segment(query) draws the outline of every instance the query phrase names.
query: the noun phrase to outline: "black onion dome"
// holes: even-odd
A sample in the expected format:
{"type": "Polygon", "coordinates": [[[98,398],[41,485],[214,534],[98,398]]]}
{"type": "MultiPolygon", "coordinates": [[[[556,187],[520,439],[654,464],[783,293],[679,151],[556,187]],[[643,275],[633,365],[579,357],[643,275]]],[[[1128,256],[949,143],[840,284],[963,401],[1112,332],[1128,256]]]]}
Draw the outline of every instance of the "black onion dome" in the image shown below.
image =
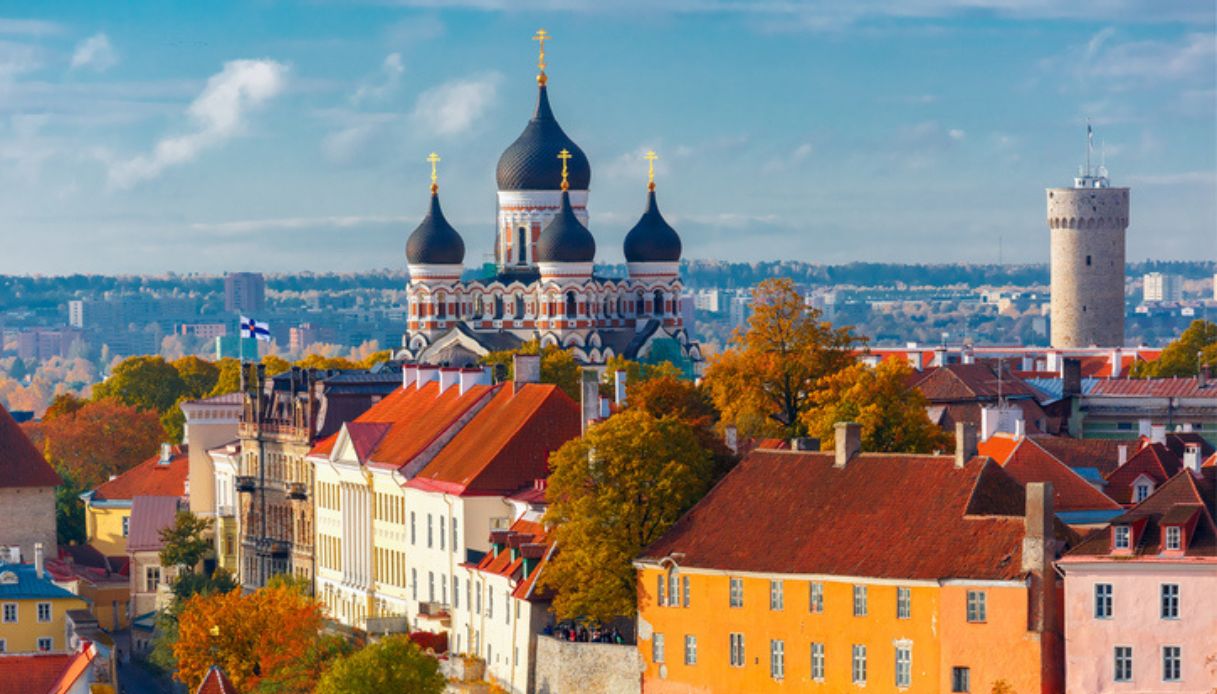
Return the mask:
{"type": "Polygon", "coordinates": [[[637,223],[627,234],[624,243],[624,252],[627,262],[675,262],[681,259],[682,244],[678,234],[666,221],[658,209],[654,189],[648,192],[647,208],[637,223]]]}
{"type": "Polygon", "coordinates": [[[406,247],[407,260],[409,264],[463,264],[465,249],[462,237],[445,219],[439,201],[437,192],[432,191],[429,213],[409,237],[406,247]]]}
{"type": "Polygon", "coordinates": [[[568,178],[570,189],[588,190],[590,185],[590,165],[585,154],[564,132],[554,117],[548,99],[546,86],[542,85],[539,89],[536,111],[521,135],[504,151],[499,160],[496,173],[497,185],[499,191],[554,190],[561,179],[562,163],[556,156],[565,148],[572,155],[568,162],[568,178]]]}
{"type": "Polygon", "coordinates": [[[558,262],[587,263],[593,262],[595,256],[596,244],[593,235],[577,218],[571,206],[568,191],[562,191],[560,211],[542,231],[537,241],[535,258],[537,262],[558,262]]]}

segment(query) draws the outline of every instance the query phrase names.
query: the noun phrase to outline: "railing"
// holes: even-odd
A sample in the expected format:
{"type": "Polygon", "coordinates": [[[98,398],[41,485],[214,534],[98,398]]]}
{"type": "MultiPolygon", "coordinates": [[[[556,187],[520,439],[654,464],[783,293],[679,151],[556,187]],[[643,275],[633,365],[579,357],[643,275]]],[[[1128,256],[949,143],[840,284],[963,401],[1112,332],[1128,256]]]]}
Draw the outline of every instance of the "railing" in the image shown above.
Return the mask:
{"type": "Polygon", "coordinates": [[[296,500],[307,500],[308,496],[306,483],[301,482],[289,482],[287,485],[287,494],[289,498],[296,500]]]}
{"type": "Polygon", "coordinates": [[[249,493],[254,491],[257,484],[255,476],[235,476],[235,484],[238,492],[249,493]]]}
{"type": "Polygon", "coordinates": [[[255,542],[256,549],[259,553],[274,556],[286,556],[290,554],[291,550],[291,544],[289,541],[275,538],[257,538],[255,542]]]}

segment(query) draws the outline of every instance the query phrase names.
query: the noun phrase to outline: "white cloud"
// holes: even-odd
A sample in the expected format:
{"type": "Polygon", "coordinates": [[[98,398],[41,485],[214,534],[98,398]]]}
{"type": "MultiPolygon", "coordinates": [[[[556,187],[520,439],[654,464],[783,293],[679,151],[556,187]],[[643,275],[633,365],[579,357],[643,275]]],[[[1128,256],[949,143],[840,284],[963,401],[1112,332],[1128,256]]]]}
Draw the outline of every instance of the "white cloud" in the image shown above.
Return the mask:
{"type": "Polygon", "coordinates": [[[203,151],[212,148],[241,133],[248,112],[261,106],[284,90],[288,67],[272,60],[236,60],[226,63],[222,71],[212,76],[203,91],[192,103],[187,112],[194,127],[189,133],[160,139],[151,153],[111,164],[108,181],[115,187],[129,187],[141,181],[155,177],[168,168],[193,161],[203,151]]]}
{"type": "Polygon", "coordinates": [[[243,234],[251,232],[321,228],[350,228],[362,226],[376,226],[409,222],[418,219],[402,216],[349,215],[341,216],[274,218],[207,223],[194,223],[189,226],[195,231],[223,234],[243,234]]]}
{"type": "Polygon", "coordinates": [[[411,117],[415,122],[430,133],[441,136],[454,136],[470,130],[495,101],[502,75],[496,72],[452,81],[427,90],[418,97],[411,117]]]}
{"type": "Polygon", "coordinates": [[[948,137],[953,140],[958,141],[965,139],[966,135],[965,131],[961,129],[950,129],[948,132],[948,137]]]}
{"type": "Polygon", "coordinates": [[[361,84],[351,97],[352,103],[358,104],[367,100],[377,100],[382,99],[396,91],[400,84],[401,78],[404,73],[404,67],[400,53],[394,52],[386,56],[382,62],[380,79],[374,83],[367,83],[361,84]]]}
{"type": "Polygon", "coordinates": [[[400,119],[396,114],[386,113],[361,113],[343,115],[344,125],[324,138],[321,145],[323,155],[333,163],[343,165],[379,159],[388,153],[393,143],[391,133],[400,119]]]}
{"type": "Polygon", "coordinates": [[[49,21],[30,19],[0,18],[0,35],[11,35],[44,36],[60,33],[63,29],[62,25],[49,21]]]}
{"type": "Polygon", "coordinates": [[[98,33],[77,44],[71,60],[71,69],[87,68],[98,72],[104,72],[119,62],[117,54],[105,33],[98,33]]]}
{"type": "Polygon", "coordinates": [[[8,81],[18,75],[30,72],[41,66],[40,51],[35,47],[27,44],[5,41],[0,41],[0,83],[8,81]]]}

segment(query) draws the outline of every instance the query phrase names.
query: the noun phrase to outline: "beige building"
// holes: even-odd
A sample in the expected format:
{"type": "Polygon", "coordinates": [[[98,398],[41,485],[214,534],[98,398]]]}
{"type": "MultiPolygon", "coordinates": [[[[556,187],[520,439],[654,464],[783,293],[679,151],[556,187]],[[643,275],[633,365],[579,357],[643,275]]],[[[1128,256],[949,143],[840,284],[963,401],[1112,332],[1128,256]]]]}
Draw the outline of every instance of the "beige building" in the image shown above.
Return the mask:
{"type": "MultiPolygon", "coordinates": [[[[189,493],[189,510],[198,517],[214,520],[213,531],[218,530],[222,524],[216,485],[217,473],[213,459],[213,449],[237,442],[237,432],[242,406],[242,397],[238,392],[200,400],[185,402],[180,406],[185,416],[185,431],[184,438],[187,445],[189,464],[187,482],[189,493]]],[[[228,508],[229,513],[228,517],[232,517],[234,513],[228,508]]]]}
{"type": "Polygon", "coordinates": [[[55,489],[62,481],[4,407],[0,405],[0,510],[0,561],[29,562],[33,560],[35,543],[40,543],[45,547],[56,548],[55,489]]]}

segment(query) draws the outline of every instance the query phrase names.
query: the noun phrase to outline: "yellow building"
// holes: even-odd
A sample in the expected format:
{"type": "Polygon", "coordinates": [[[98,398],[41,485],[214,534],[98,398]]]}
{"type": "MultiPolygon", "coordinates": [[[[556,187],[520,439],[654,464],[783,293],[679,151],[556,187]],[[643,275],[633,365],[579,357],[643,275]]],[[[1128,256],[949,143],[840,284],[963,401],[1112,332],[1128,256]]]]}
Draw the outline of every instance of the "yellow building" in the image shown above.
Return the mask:
{"type": "Polygon", "coordinates": [[[88,608],[83,599],[55,585],[43,569],[41,557],[36,549],[36,564],[0,564],[0,653],[65,652],[69,650],[66,642],[66,617],[68,610],[88,608]]]}
{"type": "Polygon", "coordinates": [[[1056,611],[1051,491],[1038,484],[1025,490],[987,458],[860,453],[848,430],[837,432],[847,443],[839,454],[759,450],[748,457],[638,560],[638,645],[645,663],[644,688],[648,692],[775,691],[839,692],[866,687],[875,691],[926,692],[988,692],[1001,680],[1018,692],[1060,692],[1061,634],[1056,611]]]}
{"type": "Polygon", "coordinates": [[[186,498],[189,458],[185,448],[163,444],[161,452],[120,475],[81,495],[86,511],[86,535],[88,543],[108,558],[127,555],[127,541],[130,531],[130,519],[133,501],[138,496],[170,496],[186,498]]]}

